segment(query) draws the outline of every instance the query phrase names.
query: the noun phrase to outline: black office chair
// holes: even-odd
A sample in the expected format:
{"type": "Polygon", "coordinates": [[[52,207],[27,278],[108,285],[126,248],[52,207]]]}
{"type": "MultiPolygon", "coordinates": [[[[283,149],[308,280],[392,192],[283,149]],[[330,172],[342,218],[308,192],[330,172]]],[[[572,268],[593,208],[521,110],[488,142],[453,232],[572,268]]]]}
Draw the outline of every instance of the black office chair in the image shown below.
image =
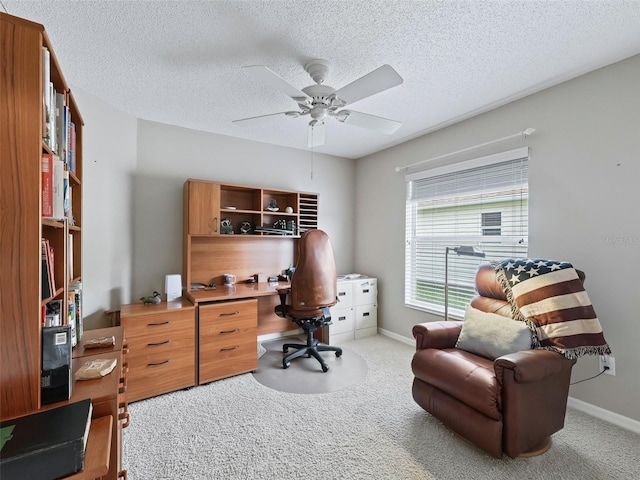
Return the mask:
{"type": "Polygon", "coordinates": [[[319,352],[328,351],[334,351],[337,358],[342,355],[342,348],[322,344],[312,336],[316,330],[332,323],[329,308],[337,303],[337,279],[335,263],[331,246],[328,235],[322,230],[308,230],[301,237],[299,242],[298,259],[294,273],[291,279],[290,288],[277,289],[281,300],[281,305],[276,306],[275,311],[278,316],[290,319],[303,329],[307,336],[306,344],[287,343],[283,345],[283,368],[289,368],[291,360],[305,355],[316,358],[321,365],[324,373],[329,369],[319,352]],[[286,354],[291,347],[297,351],[286,354]]]}

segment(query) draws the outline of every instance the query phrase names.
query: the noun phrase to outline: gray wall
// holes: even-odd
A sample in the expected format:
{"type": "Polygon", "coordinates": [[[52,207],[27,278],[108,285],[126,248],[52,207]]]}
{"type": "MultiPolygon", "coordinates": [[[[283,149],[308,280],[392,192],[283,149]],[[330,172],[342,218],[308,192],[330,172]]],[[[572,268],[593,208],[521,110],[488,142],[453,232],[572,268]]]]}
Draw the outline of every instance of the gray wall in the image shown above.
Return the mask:
{"type": "Polygon", "coordinates": [[[132,181],[133,237],[133,299],[155,290],[164,293],[164,276],[169,273],[182,273],[182,189],[186,178],[206,179],[237,184],[313,192],[319,194],[319,225],[330,235],[338,270],[344,273],[353,269],[354,221],[354,205],[355,161],[332,156],[314,153],[313,161],[309,152],[269,145],[142,120],[138,123],[138,166],[132,181]]]}
{"type": "MultiPolygon", "coordinates": [[[[636,303],[640,290],[635,272],[640,259],[640,190],[638,183],[640,176],[640,55],[627,60],[574,79],[481,115],[370,156],[358,160],[356,180],[356,228],[355,269],[380,277],[379,312],[380,327],[402,337],[411,338],[411,329],[414,324],[443,318],[404,307],[404,172],[396,173],[394,167],[410,164],[516,133],[528,127],[536,127],[536,134],[526,139],[519,138],[435,162],[437,166],[526,145],[531,147],[530,176],[530,215],[529,256],[569,261],[587,273],[586,286],[616,360],[616,377],[605,375],[571,387],[570,395],[575,398],[640,421],[640,377],[636,366],[640,364],[640,327],[636,303]]],[[[573,370],[573,382],[598,373],[597,357],[583,357],[573,370]]]]}
{"type": "Polygon", "coordinates": [[[105,310],[116,308],[130,301],[132,274],[132,205],[131,186],[136,168],[137,122],[135,118],[111,107],[97,98],[78,89],[72,89],[85,124],[83,131],[83,201],[82,238],[83,258],[82,273],[85,328],[89,329],[104,326],[109,319],[103,314],[105,310]]]}

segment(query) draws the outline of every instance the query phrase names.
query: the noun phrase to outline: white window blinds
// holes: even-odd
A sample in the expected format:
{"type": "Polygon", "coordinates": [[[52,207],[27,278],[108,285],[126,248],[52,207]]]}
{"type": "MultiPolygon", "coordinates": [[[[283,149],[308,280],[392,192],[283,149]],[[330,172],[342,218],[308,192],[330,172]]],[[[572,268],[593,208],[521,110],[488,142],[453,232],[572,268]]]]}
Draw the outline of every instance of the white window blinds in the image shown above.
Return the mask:
{"type": "Polygon", "coordinates": [[[475,294],[475,272],[480,262],[527,255],[528,229],[528,148],[521,148],[447,167],[424,171],[406,176],[406,241],[405,264],[405,305],[438,313],[444,311],[445,247],[474,246],[485,252],[486,258],[459,256],[450,250],[448,263],[449,315],[462,316],[465,306],[475,294]]]}

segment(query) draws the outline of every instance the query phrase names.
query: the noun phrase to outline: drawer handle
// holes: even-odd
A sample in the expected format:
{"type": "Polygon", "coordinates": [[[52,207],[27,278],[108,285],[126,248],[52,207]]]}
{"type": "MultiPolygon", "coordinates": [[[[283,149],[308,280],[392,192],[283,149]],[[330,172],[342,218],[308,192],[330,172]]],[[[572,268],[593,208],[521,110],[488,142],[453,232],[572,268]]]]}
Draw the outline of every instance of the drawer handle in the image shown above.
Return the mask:
{"type": "Polygon", "coordinates": [[[148,367],[158,366],[169,363],[171,360],[172,359],[167,359],[165,360],[160,362],[150,363],[147,364],[148,367]]]}
{"type": "Polygon", "coordinates": [[[369,316],[371,314],[368,312],[364,312],[363,315],[363,317],[369,316]]]}
{"type": "Polygon", "coordinates": [[[346,292],[340,292],[339,291],[338,296],[345,296],[346,294],[346,292]]]}
{"type": "Polygon", "coordinates": [[[240,346],[238,345],[236,345],[232,347],[222,348],[221,347],[220,351],[231,351],[240,348],[240,346]]]}
{"type": "Polygon", "coordinates": [[[369,289],[363,289],[362,292],[365,293],[369,293],[369,289]]]}
{"type": "Polygon", "coordinates": [[[240,329],[238,328],[234,328],[236,329],[230,330],[220,331],[220,334],[224,335],[229,334],[235,333],[240,331],[240,329]]]}
{"type": "Polygon", "coordinates": [[[154,323],[150,323],[146,324],[149,326],[156,326],[167,325],[171,323],[171,321],[165,321],[163,322],[154,323]]]}
{"type": "Polygon", "coordinates": [[[343,317],[338,317],[338,320],[341,321],[346,320],[346,316],[341,316],[343,317]]]}
{"type": "Polygon", "coordinates": [[[172,340],[170,339],[162,342],[148,343],[147,342],[147,346],[158,346],[167,344],[172,342],[172,340]]]}
{"type": "Polygon", "coordinates": [[[238,315],[241,312],[237,311],[233,311],[235,312],[227,313],[221,313],[220,315],[221,317],[230,316],[238,315]]]}
{"type": "Polygon", "coordinates": [[[124,420],[126,421],[122,424],[122,428],[126,428],[129,426],[130,420],[130,416],[129,412],[123,412],[118,415],[118,420],[120,421],[124,420]]]}

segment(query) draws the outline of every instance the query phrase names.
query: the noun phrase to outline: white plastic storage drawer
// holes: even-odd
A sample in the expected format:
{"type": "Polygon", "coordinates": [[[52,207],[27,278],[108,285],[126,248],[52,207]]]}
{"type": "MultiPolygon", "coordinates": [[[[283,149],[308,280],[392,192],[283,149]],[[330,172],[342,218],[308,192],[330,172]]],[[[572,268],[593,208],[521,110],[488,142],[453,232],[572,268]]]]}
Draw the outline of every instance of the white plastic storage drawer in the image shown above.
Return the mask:
{"type": "Polygon", "coordinates": [[[362,279],[354,281],[355,299],[355,304],[358,305],[375,304],[377,300],[377,283],[376,279],[362,279]]]}
{"type": "Polygon", "coordinates": [[[354,329],[354,313],[353,309],[349,308],[350,309],[331,309],[331,319],[332,323],[329,328],[330,333],[331,335],[343,333],[348,332],[352,332],[354,329]]]}
{"type": "Polygon", "coordinates": [[[342,282],[338,281],[337,284],[337,293],[338,303],[333,308],[340,309],[344,309],[352,307],[354,305],[353,300],[353,286],[352,282],[342,282]]]}
{"type": "Polygon", "coordinates": [[[356,313],[355,324],[355,328],[359,329],[377,326],[377,307],[374,303],[370,305],[359,305],[355,307],[356,313]]]}

